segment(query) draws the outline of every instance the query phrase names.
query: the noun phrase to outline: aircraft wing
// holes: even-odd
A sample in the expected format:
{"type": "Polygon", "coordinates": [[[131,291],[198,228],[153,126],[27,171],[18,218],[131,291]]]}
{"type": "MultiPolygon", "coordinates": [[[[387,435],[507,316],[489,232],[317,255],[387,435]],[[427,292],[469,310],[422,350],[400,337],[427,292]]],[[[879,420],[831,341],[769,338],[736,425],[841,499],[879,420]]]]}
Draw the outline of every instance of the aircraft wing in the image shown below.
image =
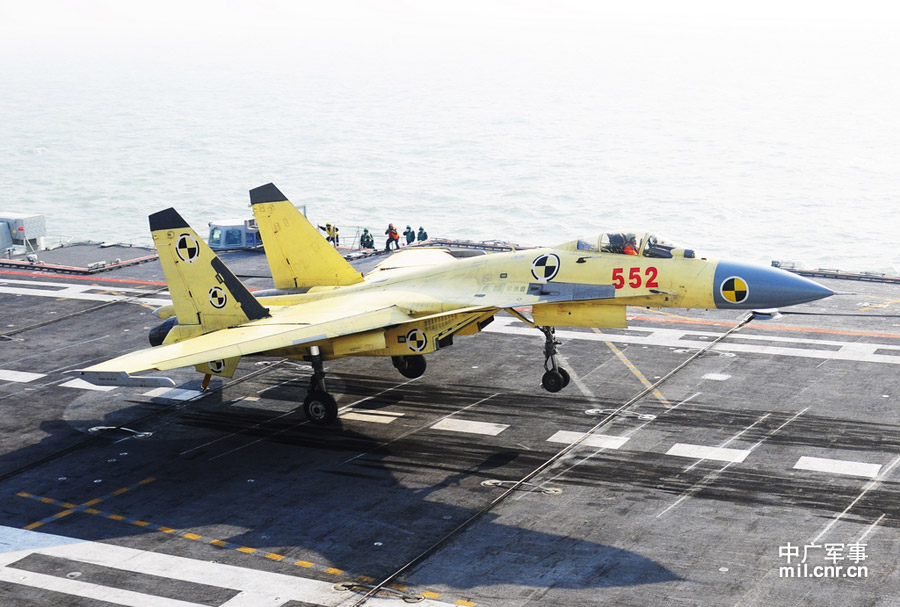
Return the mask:
{"type": "Polygon", "coordinates": [[[279,322],[278,318],[223,329],[171,344],[135,351],[88,368],[70,373],[93,383],[104,385],[168,385],[168,381],[143,383],[130,374],[150,370],[166,370],[205,363],[209,361],[237,357],[323,341],[338,337],[401,324],[413,320],[411,316],[396,306],[389,306],[351,315],[335,314],[331,317],[308,323],[290,322],[279,322]]]}
{"type": "Polygon", "coordinates": [[[385,303],[388,298],[375,296],[368,301],[368,306],[357,297],[348,297],[324,300],[292,306],[270,318],[215,331],[174,343],[136,351],[87,368],[69,373],[97,385],[151,386],[175,385],[170,379],[162,377],[135,376],[131,374],[151,370],[162,371],[225,359],[313,344],[351,335],[449,316],[475,314],[486,309],[482,306],[464,307],[424,316],[414,316],[404,307],[385,303]]]}

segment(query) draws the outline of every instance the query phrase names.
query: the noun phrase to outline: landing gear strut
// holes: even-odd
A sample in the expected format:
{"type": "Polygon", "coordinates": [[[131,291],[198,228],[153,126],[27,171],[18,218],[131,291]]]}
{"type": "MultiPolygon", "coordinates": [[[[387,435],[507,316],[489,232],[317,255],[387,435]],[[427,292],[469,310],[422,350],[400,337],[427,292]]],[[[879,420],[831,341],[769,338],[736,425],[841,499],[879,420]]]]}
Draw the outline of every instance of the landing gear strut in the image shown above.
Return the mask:
{"type": "Polygon", "coordinates": [[[403,376],[412,379],[420,377],[424,372],[426,368],[426,361],[423,355],[411,355],[407,356],[392,356],[392,363],[403,376]]]}
{"type": "Polygon", "coordinates": [[[313,374],[311,378],[308,393],[303,402],[304,411],[309,421],[314,424],[323,426],[332,424],[337,419],[337,407],[335,399],[325,390],[324,376],[325,376],[321,354],[317,346],[311,346],[310,351],[310,360],[313,367],[313,374]]]}
{"type": "Polygon", "coordinates": [[[545,371],[541,381],[542,387],[546,390],[553,393],[558,392],[570,383],[570,376],[566,369],[559,366],[557,355],[558,355],[557,346],[561,344],[555,337],[555,328],[547,326],[536,326],[544,334],[545,338],[544,352],[545,358],[544,366],[545,371]]]}

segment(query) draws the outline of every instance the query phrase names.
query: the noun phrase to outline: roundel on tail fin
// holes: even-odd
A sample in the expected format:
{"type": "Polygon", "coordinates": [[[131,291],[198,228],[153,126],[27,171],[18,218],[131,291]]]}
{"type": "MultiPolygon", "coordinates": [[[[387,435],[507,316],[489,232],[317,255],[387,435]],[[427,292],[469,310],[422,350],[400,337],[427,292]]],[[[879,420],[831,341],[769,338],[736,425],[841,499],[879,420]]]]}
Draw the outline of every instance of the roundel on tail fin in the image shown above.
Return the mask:
{"type": "Polygon", "coordinates": [[[176,246],[176,253],[181,260],[188,263],[192,263],[199,257],[200,251],[200,247],[198,242],[191,234],[182,234],[178,239],[176,246]]]}

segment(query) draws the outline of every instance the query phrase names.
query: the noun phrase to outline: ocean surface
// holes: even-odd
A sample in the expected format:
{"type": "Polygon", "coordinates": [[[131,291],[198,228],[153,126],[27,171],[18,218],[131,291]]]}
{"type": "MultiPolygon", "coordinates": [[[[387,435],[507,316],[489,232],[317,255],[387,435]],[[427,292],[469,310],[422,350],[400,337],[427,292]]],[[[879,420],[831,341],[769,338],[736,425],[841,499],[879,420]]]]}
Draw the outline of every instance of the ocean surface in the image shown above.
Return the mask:
{"type": "Polygon", "coordinates": [[[803,262],[806,266],[900,274],[900,84],[896,35],[860,20],[803,18],[777,23],[766,14],[749,22],[724,14],[702,23],[593,12],[573,19],[546,18],[533,3],[519,21],[504,21],[501,10],[453,16],[448,27],[432,15],[380,22],[381,13],[366,13],[349,26],[333,15],[291,36],[276,14],[241,39],[225,25],[221,40],[206,32],[191,45],[174,33],[153,37],[142,30],[79,34],[68,45],[33,39],[28,47],[0,47],[0,211],[46,214],[49,233],[79,239],[149,243],[146,215],[173,205],[203,235],[209,220],[251,216],[247,190],[272,181],[315,222],[337,222],[346,238],[363,225],[380,237],[387,224],[422,226],[433,236],[546,245],[615,230],[650,231],[706,255],[769,264],[773,259],[803,262]]]}

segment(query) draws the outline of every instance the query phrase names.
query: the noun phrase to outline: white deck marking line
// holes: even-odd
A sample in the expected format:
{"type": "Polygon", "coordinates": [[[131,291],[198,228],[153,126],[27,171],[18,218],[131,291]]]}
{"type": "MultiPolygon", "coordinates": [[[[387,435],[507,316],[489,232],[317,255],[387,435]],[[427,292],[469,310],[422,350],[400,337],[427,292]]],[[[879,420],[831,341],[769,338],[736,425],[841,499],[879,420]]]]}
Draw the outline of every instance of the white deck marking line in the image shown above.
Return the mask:
{"type": "Polygon", "coordinates": [[[118,386],[100,386],[92,384],[80,378],[75,378],[59,385],[62,387],[74,388],[83,390],[104,391],[110,391],[116,389],[118,386]]]}
{"type": "MultiPolygon", "coordinates": [[[[655,518],[659,518],[676,507],[685,500],[693,495],[708,483],[714,481],[717,477],[731,466],[735,462],[728,462],[718,470],[709,473],[694,485],[683,493],[675,502],[656,515],[655,518]]],[[[762,438],[748,449],[751,453],[753,451],[801,415],[807,411],[810,407],[808,406],[794,414],[794,415],[762,438]]]]}
{"type": "Polygon", "coordinates": [[[405,415],[404,413],[398,413],[386,411],[370,410],[355,410],[351,409],[339,415],[340,418],[346,420],[359,421],[372,423],[387,424],[392,422],[405,415]]]}
{"type": "MultiPolygon", "coordinates": [[[[303,425],[310,424],[309,419],[305,419],[297,423],[282,429],[265,437],[260,438],[230,450],[208,459],[207,461],[212,461],[246,448],[271,439],[274,437],[303,425]]],[[[371,396],[365,397],[338,409],[339,417],[343,412],[351,410],[356,405],[401,387],[405,386],[419,378],[413,378],[384,390],[371,396]]],[[[240,432],[232,434],[232,436],[240,434],[240,432]]],[[[287,413],[289,414],[296,412],[292,411],[287,413]]]]}
{"type": "MultiPolygon", "coordinates": [[[[424,429],[431,427],[434,422],[429,422],[424,425],[406,432],[395,438],[381,444],[365,452],[357,454],[341,463],[341,465],[347,464],[359,458],[374,452],[424,429]]],[[[458,413],[465,411],[501,394],[502,393],[494,393],[454,412],[448,414],[440,418],[438,422],[446,419],[458,413]]]]}
{"type": "MultiPolygon", "coordinates": [[[[723,449],[733,442],[738,439],[761,422],[768,418],[772,414],[768,413],[760,417],[752,424],[720,444],[716,449],[723,449]]],[[[687,467],[683,472],[688,472],[698,465],[703,462],[706,458],[700,458],[687,467]]],[[[709,458],[713,460],[717,458],[709,458]]],[[[732,463],[738,463],[737,461],[732,463]]],[[[740,460],[742,463],[743,459],[740,460]]]]}
{"type": "MultiPolygon", "coordinates": [[[[333,591],[333,582],[319,581],[295,575],[289,575],[183,557],[90,541],[76,542],[69,538],[0,526],[0,538],[7,537],[14,540],[13,546],[28,546],[28,548],[4,553],[12,545],[0,543],[0,568],[7,566],[33,553],[48,555],[125,571],[241,591],[239,595],[220,605],[220,607],[255,607],[261,605],[280,605],[294,601],[330,606],[346,603],[346,598],[333,591]]],[[[0,569],[2,572],[12,572],[11,583],[20,583],[14,577],[29,573],[16,569],[0,569]]],[[[420,605],[435,607],[447,604],[425,599],[420,605]]],[[[142,607],[163,603],[138,603],[142,607]]],[[[194,605],[181,601],[180,605],[194,605]]],[[[140,595],[152,599],[157,598],[147,595],[140,595]]],[[[102,587],[104,591],[116,589],[102,587]]],[[[70,582],[64,578],[53,578],[70,582]]]]}
{"type": "MultiPolygon", "coordinates": [[[[900,355],[878,354],[878,350],[900,352],[900,347],[894,344],[850,342],[833,340],[820,340],[774,336],[758,336],[737,333],[732,336],[737,340],[787,344],[783,346],[748,343],[721,342],[712,347],[712,351],[721,352],[750,353],[820,359],[870,362],[900,365],[900,355]],[[834,348],[826,349],[788,347],[792,344],[815,345],[834,348]]],[[[562,330],[555,333],[562,340],[581,340],[659,346],[678,348],[701,349],[709,345],[709,340],[721,337],[722,333],[661,328],[645,328],[637,330],[629,330],[621,334],[611,334],[562,330]]],[[[515,318],[495,317],[495,321],[482,331],[487,332],[533,336],[534,332],[530,327],[511,326],[515,318]]]]}
{"type": "MultiPolygon", "coordinates": [[[[570,379],[584,396],[590,399],[594,399],[596,398],[594,394],[579,376],[572,368],[567,359],[563,355],[558,354],[558,360],[562,363],[564,363],[570,375],[570,379]]],[[[593,372],[593,370],[587,374],[588,375],[593,372]]]]}
{"type": "Polygon", "coordinates": [[[677,443],[666,452],[666,455],[704,460],[713,460],[740,463],[750,454],[749,450],[723,448],[724,447],[713,447],[683,443],[677,443]]]}
{"type": "MultiPolygon", "coordinates": [[[[590,454],[549,479],[545,483],[541,483],[538,487],[542,487],[547,484],[552,483],[576,467],[588,461],[605,450],[608,447],[600,447],[590,454]]],[[[644,422],[626,432],[622,437],[627,439],[647,425],[653,422],[656,418],[644,422]]],[[[686,398],[675,405],[668,408],[665,412],[673,411],[703,393],[697,392],[686,398]]],[[[527,494],[532,492],[534,489],[527,490],[512,498],[515,500],[519,500],[527,494]]],[[[583,433],[575,433],[579,436],[583,433]]]]}
{"type": "Polygon", "coordinates": [[[0,582],[31,587],[83,598],[111,603],[128,607],[203,607],[202,604],[173,599],[127,590],[22,570],[7,568],[0,568],[0,582]]]}
{"type": "Polygon", "coordinates": [[[147,303],[157,305],[166,305],[171,303],[171,299],[165,299],[158,297],[146,297],[150,295],[159,295],[159,293],[150,293],[137,289],[122,287],[112,288],[86,284],[59,283],[2,279],[0,283],[0,293],[16,295],[47,297],[106,302],[117,301],[126,301],[139,304],[147,303]],[[25,286],[3,286],[12,284],[23,285],[25,286]],[[110,290],[123,295],[110,294],[110,290]],[[49,288],[34,288],[36,287],[51,287],[49,288]]]}
{"type": "Polygon", "coordinates": [[[45,376],[45,374],[34,373],[1,369],[0,370],[0,381],[3,381],[19,383],[28,383],[45,376]]]}
{"type": "MultiPolygon", "coordinates": [[[[614,449],[618,449],[628,441],[630,437],[624,436],[616,436],[596,434],[586,439],[582,444],[598,448],[614,449]]],[[[583,435],[583,433],[570,431],[559,431],[545,441],[547,442],[570,444],[583,435]]]]}
{"type": "Polygon", "coordinates": [[[851,476],[859,476],[869,478],[876,478],[882,466],[878,464],[826,458],[802,456],[793,467],[795,469],[821,472],[851,476]]]}
{"type": "Polygon", "coordinates": [[[870,524],[865,531],[856,541],[857,544],[862,543],[865,539],[884,518],[885,518],[886,514],[882,513],[877,520],[870,524]]]}
{"type": "Polygon", "coordinates": [[[889,474],[900,462],[900,456],[897,456],[887,467],[882,470],[878,476],[865,484],[860,494],[838,515],[832,519],[812,541],[812,543],[816,543],[820,539],[840,520],[870,491],[878,486],[886,479],[889,474]]]}
{"type": "Polygon", "coordinates": [[[454,419],[444,419],[431,426],[431,429],[443,431],[465,433],[495,436],[507,429],[510,425],[454,419]]]}

